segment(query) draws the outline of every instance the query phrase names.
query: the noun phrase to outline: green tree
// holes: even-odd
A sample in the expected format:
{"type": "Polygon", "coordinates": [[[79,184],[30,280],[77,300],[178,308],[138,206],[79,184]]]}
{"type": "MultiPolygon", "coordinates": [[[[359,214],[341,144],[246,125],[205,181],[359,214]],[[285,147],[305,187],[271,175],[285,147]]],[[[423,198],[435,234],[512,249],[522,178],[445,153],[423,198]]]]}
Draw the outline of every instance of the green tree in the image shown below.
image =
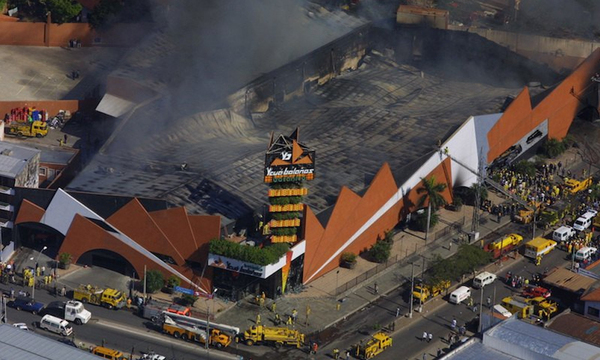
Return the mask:
{"type": "Polygon", "coordinates": [[[436,183],[436,180],[434,176],[432,176],[428,179],[422,177],[422,187],[417,189],[417,193],[422,195],[420,196],[417,206],[421,209],[427,201],[428,205],[428,209],[426,233],[425,240],[427,241],[429,233],[431,216],[431,210],[433,206],[435,212],[440,207],[446,204],[446,201],[442,195],[442,193],[446,188],[446,183],[436,183]]]}
{"type": "Polygon", "coordinates": [[[122,2],[118,0],[101,0],[99,4],[95,6],[88,16],[88,20],[91,26],[97,29],[109,24],[123,8],[122,2]]]}
{"type": "Polygon", "coordinates": [[[466,275],[464,274],[474,273],[479,267],[489,263],[492,259],[492,255],[479,247],[474,245],[462,244],[459,248],[453,259],[454,261],[454,267],[458,273],[456,277],[466,275]]]}
{"type": "Polygon", "coordinates": [[[542,149],[542,153],[548,157],[553,158],[555,158],[565,152],[567,148],[566,143],[557,139],[553,138],[550,138],[543,144],[542,149]]]}
{"type": "Polygon", "coordinates": [[[527,175],[531,177],[535,177],[536,171],[535,165],[532,163],[528,161],[524,160],[522,160],[515,165],[515,172],[516,172],[523,175],[527,175]]]}
{"type": "Polygon", "coordinates": [[[146,284],[146,291],[149,293],[154,293],[163,288],[164,284],[164,275],[158,270],[153,269],[146,272],[146,277],[144,280],[146,284]]]}
{"type": "Polygon", "coordinates": [[[77,1],[73,0],[40,0],[41,4],[45,5],[45,12],[50,11],[52,18],[53,22],[61,24],[69,21],[79,14],[82,10],[82,6],[77,1]]]}
{"type": "Polygon", "coordinates": [[[430,261],[431,266],[429,271],[430,275],[428,283],[429,285],[438,284],[442,281],[451,280],[457,278],[456,270],[454,266],[451,258],[445,259],[439,254],[434,254],[432,259],[430,261]]]}

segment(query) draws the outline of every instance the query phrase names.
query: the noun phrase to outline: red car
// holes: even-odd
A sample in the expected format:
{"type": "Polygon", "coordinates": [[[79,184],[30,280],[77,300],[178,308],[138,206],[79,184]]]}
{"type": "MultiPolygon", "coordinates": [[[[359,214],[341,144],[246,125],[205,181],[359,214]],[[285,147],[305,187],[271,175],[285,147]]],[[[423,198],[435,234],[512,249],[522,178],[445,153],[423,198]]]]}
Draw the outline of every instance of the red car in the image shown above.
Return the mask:
{"type": "Polygon", "coordinates": [[[547,289],[542,287],[532,287],[530,286],[524,290],[522,295],[525,297],[529,298],[540,297],[547,298],[551,296],[551,292],[547,289]]]}

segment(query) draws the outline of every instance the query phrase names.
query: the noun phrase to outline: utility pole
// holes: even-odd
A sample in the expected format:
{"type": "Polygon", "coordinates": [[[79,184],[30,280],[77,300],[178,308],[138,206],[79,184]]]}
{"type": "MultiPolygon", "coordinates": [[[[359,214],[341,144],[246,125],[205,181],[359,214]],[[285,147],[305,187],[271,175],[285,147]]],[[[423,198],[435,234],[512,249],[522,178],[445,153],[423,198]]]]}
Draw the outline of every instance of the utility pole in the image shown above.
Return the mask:
{"type": "Polygon", "coordinates": [[[412,262],[411,265],[411,288],[410,292],[409,311],[409,318],[412,318],[413,316],[413,302],[414,278],[414,262],[412,262]]]}
{"type": "Polygon", "coordinates": [[[146,290],[147,276],[146,265],[144,265],[144,275],[143,288],[143,292],[144,304],[146,300],[146,290]]]}
{"type": "Polygon", "coordinates": [[[482,331],[482,316],[483,298],[485,286],[482,286],[480,295],[479,312],[479,320],[478,333],[481,333],[482,331]]]}
{"type": "Polygon", "coordinates": [[[484,172],[483,160],[481,157],[479,160],[477,175],[477,190],[475,196],[475,202],[473,212],[472,225],[472,229],[471,227],[473,237],[470,241],[476,240],[478,237],[479,224],[480,218],[480,214],[479,212],[481,204],[481,193],[484,186],[484,176],[483,172],[484,172]]]}

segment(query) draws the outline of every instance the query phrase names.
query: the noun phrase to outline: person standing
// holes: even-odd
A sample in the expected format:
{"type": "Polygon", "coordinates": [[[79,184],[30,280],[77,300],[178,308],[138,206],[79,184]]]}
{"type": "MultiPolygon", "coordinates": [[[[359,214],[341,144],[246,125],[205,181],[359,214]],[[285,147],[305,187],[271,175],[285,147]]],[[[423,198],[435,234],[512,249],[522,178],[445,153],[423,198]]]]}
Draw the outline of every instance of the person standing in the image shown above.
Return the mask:
{"type": "Polygon", "coordinates": [[[346,360],[350,360],[350,351],[346,351],[346,355],[345,353],[346,357],[346,360]]]}
{"type": "Polygon", "coordinates": [[[400,307],[397,307],[396,314],[396,318],[399,317],[400,313],[400,307]]]}

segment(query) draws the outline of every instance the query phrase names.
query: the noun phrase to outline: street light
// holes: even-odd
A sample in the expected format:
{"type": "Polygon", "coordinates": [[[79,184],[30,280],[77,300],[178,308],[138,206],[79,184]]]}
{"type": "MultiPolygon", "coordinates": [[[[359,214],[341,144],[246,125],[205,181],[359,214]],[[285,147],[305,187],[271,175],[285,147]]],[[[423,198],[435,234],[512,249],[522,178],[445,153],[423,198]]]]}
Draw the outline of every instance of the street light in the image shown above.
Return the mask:
{"type": "Polygon", "coordinates": [[[340,270],[338,269],[336,272],[336,287],[334,293],[334,297],[337,297],[338,291],[338,282],[339,274],[340,270]]]}
{"type": "MultiPolygon", "coordinates": [[[[35,270],[34,268],[33,277],[34,282],[33,280],[32,291],[32,299],[35,299],[35,289],[36,277],[37,265],[35,270]]],[[[36,257],[35,264],[38,265],[39,259],[43,251],[47,250],[47,246],[44,246],[39,252],[38,256],[36,257]]],[[[32,260],[34,259],[32,258],[31,258],[32,260]]]]}
{"type": "MultiPolygon", "coordinates": [[[[210,335],[210,307],[208,303],[207,304],[207,319],[206,334],[205,347],[207,351],[209,349],[210,335]]],[[[218,288],[214,288],[210,298],[209,297],[206,301],[210,300],[212,298],[214,301],[214,295],[218,290],[218,288]]]]}
{"type": "Polygon", "coordinates": [[[415,262],[411,263],[411,287],[410,292],[409,311],[409,315],[408,313],[409,318],[412,318],[413,316],[413,300],[414,280],[414,263],[415,262]]]}

